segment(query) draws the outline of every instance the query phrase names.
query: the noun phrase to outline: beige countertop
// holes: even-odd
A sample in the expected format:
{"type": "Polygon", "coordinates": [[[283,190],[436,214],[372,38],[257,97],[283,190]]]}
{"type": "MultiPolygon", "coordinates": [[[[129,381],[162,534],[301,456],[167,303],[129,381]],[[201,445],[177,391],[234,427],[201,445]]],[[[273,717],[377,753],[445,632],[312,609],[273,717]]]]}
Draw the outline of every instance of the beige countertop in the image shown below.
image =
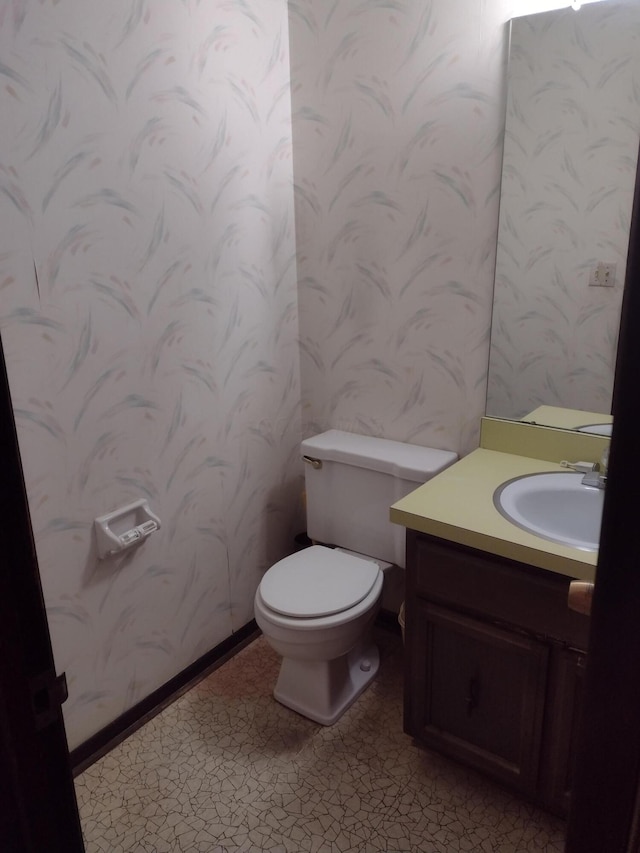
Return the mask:
{"type": "Polygon", "coordinates": [[[514,477],[545,471],[567,471],[554,462],[479,448],[393,505],[390,512],[391,521],[409,528],[451,541],[586,581],[594,581],[597,552],[584,551],[548,541],[521,529],[504,518],[493,505],[493,492],[504,482],[514,477]]]}

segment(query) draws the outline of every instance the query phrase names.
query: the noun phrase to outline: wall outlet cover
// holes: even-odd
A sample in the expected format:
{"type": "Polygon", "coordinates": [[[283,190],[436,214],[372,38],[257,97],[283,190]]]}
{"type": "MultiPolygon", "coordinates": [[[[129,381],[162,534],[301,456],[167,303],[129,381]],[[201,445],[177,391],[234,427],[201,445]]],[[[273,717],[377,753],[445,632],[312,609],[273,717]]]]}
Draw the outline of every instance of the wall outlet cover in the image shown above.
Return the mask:
{"type": "Polygon", "coordinates": [[[589,282],[589,286],[613,287],[615,283],[616,263],[599,262],[590,269],[589,282]]]}

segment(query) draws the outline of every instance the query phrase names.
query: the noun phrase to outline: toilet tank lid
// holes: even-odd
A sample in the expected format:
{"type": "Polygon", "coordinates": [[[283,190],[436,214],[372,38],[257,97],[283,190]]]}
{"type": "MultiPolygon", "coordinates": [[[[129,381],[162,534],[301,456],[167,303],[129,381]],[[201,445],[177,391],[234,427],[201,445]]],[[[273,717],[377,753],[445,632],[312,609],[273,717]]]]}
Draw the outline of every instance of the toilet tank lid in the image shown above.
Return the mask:
{"type": "Polygon", "coordinates": [[[304,440],[301,445],[303,454],[324,461],[338,462],[393,475],[403,479],[420,483],[424,482],[454,463],[458,457],[454,452],[425,447],[377,437],[365,436],[333,429],[304,440]]]}

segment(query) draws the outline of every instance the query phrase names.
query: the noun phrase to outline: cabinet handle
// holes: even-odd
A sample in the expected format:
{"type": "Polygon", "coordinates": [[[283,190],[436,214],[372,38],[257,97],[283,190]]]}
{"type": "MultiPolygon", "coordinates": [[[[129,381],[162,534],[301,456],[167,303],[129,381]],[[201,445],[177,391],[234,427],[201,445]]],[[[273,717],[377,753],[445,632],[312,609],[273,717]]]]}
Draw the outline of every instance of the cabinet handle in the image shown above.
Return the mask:
{"type": "Polygon", "coordinates": [[[479,684],[477,679],[473,677],[469,679],[468,690],[468,694],[465,700],[467,708],[467,715],[470,716],[478,705],[479,684]]]}

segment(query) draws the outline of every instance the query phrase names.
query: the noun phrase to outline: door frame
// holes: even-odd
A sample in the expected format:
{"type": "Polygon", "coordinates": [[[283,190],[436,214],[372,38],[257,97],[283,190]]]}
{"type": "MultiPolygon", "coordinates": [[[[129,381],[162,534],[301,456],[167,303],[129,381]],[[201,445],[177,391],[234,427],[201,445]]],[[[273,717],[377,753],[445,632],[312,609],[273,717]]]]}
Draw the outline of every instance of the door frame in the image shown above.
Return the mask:
{"type": "Polygon", "coordinates": [[[584,699],[573,780],[566,853],[636,853],[640,848],[640,545],[638,538],[640,527],[640,180],[637,173],[622,311],[613,400],[614,423],[591,619],[584,699]]]}
{"type": "Polygon", "coordinates": [[[46,850],[58,853],[81,853],[84,849],[61,706],[66,696],[66,682],[56,674],[26,494],[3,351],[0,338],[0,452],[2,456],[2,474],[0,484],[0,696],[0,848],[7,853],[41,853],[46,850]]]}

